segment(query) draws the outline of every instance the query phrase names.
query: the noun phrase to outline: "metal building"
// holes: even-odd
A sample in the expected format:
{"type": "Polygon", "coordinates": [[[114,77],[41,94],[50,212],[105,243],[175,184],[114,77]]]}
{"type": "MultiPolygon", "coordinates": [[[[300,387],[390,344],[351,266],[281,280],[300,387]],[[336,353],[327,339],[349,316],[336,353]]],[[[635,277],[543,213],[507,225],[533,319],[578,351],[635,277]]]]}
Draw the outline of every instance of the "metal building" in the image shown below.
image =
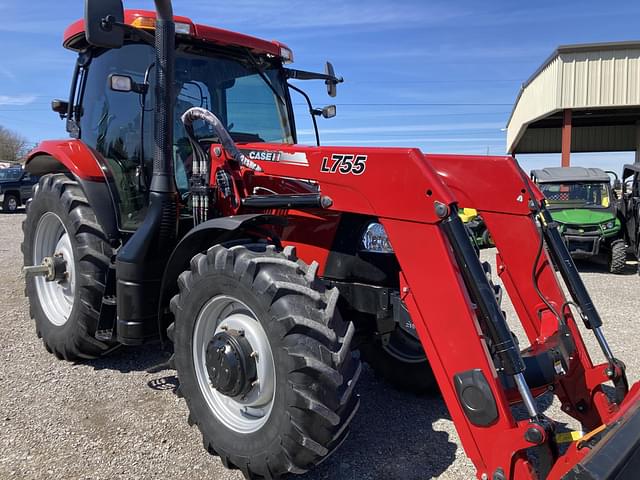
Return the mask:
{"type": "Polygon", "coordinates": [[[562,166],[569,166],[570,152],[636,151],[636,162],[640,161],[640,41],[560,46],[535,72],[522,86],[507,125],[507,153],[562,153],[562,166]]]}

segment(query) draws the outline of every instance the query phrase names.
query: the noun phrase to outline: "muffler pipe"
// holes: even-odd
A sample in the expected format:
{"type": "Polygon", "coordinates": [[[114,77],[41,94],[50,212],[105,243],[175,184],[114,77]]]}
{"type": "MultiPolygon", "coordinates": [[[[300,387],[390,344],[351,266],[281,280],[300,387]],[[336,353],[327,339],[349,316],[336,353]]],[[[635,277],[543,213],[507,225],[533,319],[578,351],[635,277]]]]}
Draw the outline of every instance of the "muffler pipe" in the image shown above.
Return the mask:
{"type": "Polygon", "coordinates": [[[170,0],[155,0],[157,16],[155,38],[157,77],[155,96],[156,103],[154,129],[154,153],[153,174],[150,188],[151,192],[157,192],[175,194],[176,190],[174,176],[173,162],[174,98],[175,58],[175,26],[172,7],[170,0]]]}
{"type": "Polygon", "coordinates": [[[178,202],[173,163],[173,145],[175,46],[175,28],[171,0],[155,0],[156,12],[156,23],[155,38],[157,79],[155,91],[153,172],[149,190],[148,206],[144,220],[135,233],[123,246],[116,258],[117,329],[117,341],[126,344],[138,344],[157,335],[157,315],[164,267],[176,243],[178,223],[178,202]]]}

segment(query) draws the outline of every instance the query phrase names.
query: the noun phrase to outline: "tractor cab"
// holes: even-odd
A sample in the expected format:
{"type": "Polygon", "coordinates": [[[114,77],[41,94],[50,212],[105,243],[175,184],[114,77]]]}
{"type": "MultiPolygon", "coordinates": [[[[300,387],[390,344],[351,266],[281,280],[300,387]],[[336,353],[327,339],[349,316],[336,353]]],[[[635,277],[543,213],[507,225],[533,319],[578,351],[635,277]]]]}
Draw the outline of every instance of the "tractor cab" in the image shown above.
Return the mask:
{"type": "MultiPolygon", "coordinates": [[[[83,20],[74,23],[65,32],[64,47],[79,52],[69,101],[54,101],[52,108],[66,118],[68,132],[100,155],[105,172],[115,188],[119,227],[123,231],[135,231],[145,217],[153,165],[155,92],[158,70],[155,60],[154,33],[156,26],[156,12],[129,9],[123,13],[125,24],[120,48],[101,48],[88,43],[83,20]]],[[[234,142],[293,144],[297,141],[291,98],[287,79],[300,77],[300,72],[283,67],[293,61],[293,55],[285,45],[194,23],[186,17],[176,17],[175,72],[172,91],[173,135],[171,142],[175,180],[184,212],[190,212],[190,182],[193,169],[193,150],[180,116],[193,107],[201,107],[214,113],[221,121],[234,142]]],[[[201,145],[221,143],[215,131],[207,123],[199,122],[194,127],[195,138],[201,145]]],[[[307,77],[324,79],[326,75],[303,72],[307,77]]]]}

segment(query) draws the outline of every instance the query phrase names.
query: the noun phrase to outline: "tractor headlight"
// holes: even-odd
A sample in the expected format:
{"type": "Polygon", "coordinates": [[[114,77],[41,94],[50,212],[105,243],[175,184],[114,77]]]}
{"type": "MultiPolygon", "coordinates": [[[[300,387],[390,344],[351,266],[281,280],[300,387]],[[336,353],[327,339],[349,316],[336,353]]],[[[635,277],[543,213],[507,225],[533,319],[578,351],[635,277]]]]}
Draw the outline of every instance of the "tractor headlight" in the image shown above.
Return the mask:
{"type": "Polygon", "coordinates": [[[609,230],[614,228],[615,226],[615,221],[613,220],[611,220],[602,225],[605,230],[609,230]]]}
{"type": "Polygon", "coordinates": [[[362,250],[367,252],[378,253],[394,253],[393,249],[390,243],[386,232],[382,224],[374,222],[368,225],[363,235],[361,242],[362,250]]]}

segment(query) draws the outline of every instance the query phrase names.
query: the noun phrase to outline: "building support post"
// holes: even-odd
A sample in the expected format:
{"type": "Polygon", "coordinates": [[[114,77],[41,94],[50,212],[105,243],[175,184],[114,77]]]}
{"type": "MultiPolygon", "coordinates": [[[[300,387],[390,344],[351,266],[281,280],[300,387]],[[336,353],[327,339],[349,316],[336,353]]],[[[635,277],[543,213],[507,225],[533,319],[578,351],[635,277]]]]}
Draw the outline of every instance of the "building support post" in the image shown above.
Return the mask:
{"type": "Polygon", "coordinates": [[[565,109],[563,113],[562,139],[561,150],[561,167],[570,167],[571,138],[572,134],[572,109],[565,109]]]}

